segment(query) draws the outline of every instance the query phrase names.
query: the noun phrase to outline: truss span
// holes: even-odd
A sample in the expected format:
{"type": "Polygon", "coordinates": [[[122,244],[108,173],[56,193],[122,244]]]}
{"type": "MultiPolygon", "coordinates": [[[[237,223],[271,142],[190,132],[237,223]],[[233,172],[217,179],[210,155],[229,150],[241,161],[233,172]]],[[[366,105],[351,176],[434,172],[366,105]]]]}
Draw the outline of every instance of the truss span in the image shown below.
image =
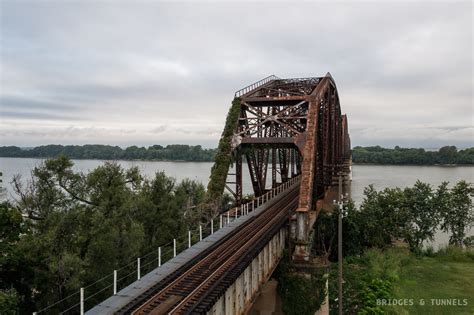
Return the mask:
{"type": "Polygon", "coordinates": [[[309,230],[308,212],[314,210],[317,201],[334,182],[334,178],[340,173],[348,171],[350,156],[350,141],[347,116],[341,113],[340,100],[335,82],[329,73],[322,77],[296,78],[283,79],[272,75],[236,92],[234,102],[238,108],[233,108],[234,116],[227,120],[226,128],[230,127],[233,131],[232,135],[224,132],[221,141],[227,150],[229,158],[225,167],[219,167],[223,159],[217,160],[214,169],[227,170],[227,176],[221,176],[222,183],[210,183],[220,187],[228,187],[235,199],[237,205],[241,204],[245,198],[242,194],[244,173],[250,178],[251,190],[255,196],[259,196],[278,184],[301,174],[301,182],[297,212],[297,241],[301,243],[307,242],[309,230]],[[231,161],[235,164],[234,169],[229,173],[231,161]],[[222,140],[227,136],[227,141],[222,140]]]}

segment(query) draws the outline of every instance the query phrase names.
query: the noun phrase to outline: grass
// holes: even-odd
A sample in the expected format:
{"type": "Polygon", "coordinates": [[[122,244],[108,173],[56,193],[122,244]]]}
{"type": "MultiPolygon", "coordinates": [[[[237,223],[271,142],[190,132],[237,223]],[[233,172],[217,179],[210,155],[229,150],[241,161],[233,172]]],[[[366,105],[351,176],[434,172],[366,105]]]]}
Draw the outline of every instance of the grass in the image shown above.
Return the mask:
{"type": "MultiPolygon", "coordinates": [[[[449,247],[436,252],[428,251],[418,255],[413,254],[407,248],[391,248],[384,250],[372,249],[368,250],[360,257],[347,257],[344,261],[344,314],[427,314],[431,315],[446,314],[474,314],[474,250],[464,251],[458,248],[449,247]],[[455,301],[464,305],[439,305],[440,301],[455,301]],[[385,300],[391,302],[390,306],[382,306],[376,302],[385,300]],[[395,301],[401,301],[409,305],[393,305],[395,301]],[[422,299],[425,305],[419,304],[422,299]]],[[[330,314],[337,314],[337,303],[334,299],[337,295],[337,264],[331,264],[329,282],[330,314]]]]}
{"type": "Polygon", "coordinates": [[[409,255],[409,259],[404,262],[400,269],[399,276],[399,280],[393,282],[393,290],[392,294],[395,299],[413,299],[413,305],[405,306],[388,306],[383,309],[388,313],[395,314],[428,314],[432,315],[445,314],[474,314],[474,256],[472,252],[464,252],[455,248],[447,248],[431,256],[433,257],[409,255]],[[458,306],[450,305],[435,305],[446,299],[453,300],[467,305],[458,306]],[[424,305],[419,304],[423,299],[424,305]],[[438,301],[432,301],[432,299],[438,299],[438,301]]]}

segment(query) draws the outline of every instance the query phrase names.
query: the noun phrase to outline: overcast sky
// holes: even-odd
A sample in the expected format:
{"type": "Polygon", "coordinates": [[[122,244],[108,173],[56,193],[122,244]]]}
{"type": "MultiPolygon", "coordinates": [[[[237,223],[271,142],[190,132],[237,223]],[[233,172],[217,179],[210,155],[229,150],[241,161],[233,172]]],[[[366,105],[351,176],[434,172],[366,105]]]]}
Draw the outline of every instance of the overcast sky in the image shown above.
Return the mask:
{"type": "Polygon", "coordinates": [[[451,143],[461,147],[474,146],[473,110],[473,11],[472,2],[313,2],[233,2],[81,1],[1,1],[1,47],[0,136],[2,145],[32,146],[52,143],[67,144],[101,143],[124,146],[178,143],[201,144],[207,147],[216,147],[234,91],[271,74],[283,77],[323,76],[329,71],[336,81],[343,111],[348,113],[352,145],[412,146],[434,148],[451,143]]]}

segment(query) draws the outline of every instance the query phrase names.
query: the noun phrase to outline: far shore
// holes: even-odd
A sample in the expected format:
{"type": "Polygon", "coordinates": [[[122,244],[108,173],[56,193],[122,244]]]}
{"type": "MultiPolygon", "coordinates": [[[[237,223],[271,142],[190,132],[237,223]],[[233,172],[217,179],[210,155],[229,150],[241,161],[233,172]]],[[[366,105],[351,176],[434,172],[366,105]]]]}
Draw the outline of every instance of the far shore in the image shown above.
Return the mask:
{"type": "MultiPolygon", "coordinates": [[[[105,161],[119,161],[142,162],[166,162],[189,163],[189,162],[196,163],[213,163],[213,160],[205,161],[183,160],[176,160],[154,159],[109,159],[87,158],[72,158],[68,157],[72,160],[82,160],[105,161]]],[[[396,164],[358,163],[352,163],[352,165],[371,166],[425,166],[448,167],[474,167],[474,164],[396,164]]],[[[56,158],[59,156],[37,157],[20,157],[0,156],[0,158],[30,159],[49,159],[56,158]]],[[[243,162],[246,163],[245,159],[243,162]]]]}

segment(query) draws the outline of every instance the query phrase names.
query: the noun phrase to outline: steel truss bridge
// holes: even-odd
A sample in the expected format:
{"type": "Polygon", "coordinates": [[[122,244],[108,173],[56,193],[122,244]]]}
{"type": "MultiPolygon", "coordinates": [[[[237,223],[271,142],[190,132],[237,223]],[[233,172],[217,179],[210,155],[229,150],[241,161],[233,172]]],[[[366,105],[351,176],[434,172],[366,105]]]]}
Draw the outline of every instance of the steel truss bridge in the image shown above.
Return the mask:
{"type": "Polygon", "coordinates": [[[286,79],[270,76],[236,92],[234,99],[219,146],[216,161],[212,171],[209,190],[214,189],[214,197],[219,198],[226,187],[235,198],[235,207],[220,215],[221,225],[224,217],[224,226],[177,256],[89,311],[94,314],[246,314],[253,302],[261,285],[267,281],[282,255],[283,250],[291,238],[293,259],[301,263],[309,260],[309,242],[310,228],[319,210],[317,201],[324,198],[327,191],[337,184],[337,176],[349,174],[350,162],[350,144],[347,117],[341,114],[340,102],[335,82],[329,73],[323,77],[297,78],[286,79]],[[249,178],[251,187],[245,187],[247,191],[251,190],[253,195],[243,196],[244,175],[249,178]],[[288,222],[293,222],[293,229],[288,229],[288,222]]]}

